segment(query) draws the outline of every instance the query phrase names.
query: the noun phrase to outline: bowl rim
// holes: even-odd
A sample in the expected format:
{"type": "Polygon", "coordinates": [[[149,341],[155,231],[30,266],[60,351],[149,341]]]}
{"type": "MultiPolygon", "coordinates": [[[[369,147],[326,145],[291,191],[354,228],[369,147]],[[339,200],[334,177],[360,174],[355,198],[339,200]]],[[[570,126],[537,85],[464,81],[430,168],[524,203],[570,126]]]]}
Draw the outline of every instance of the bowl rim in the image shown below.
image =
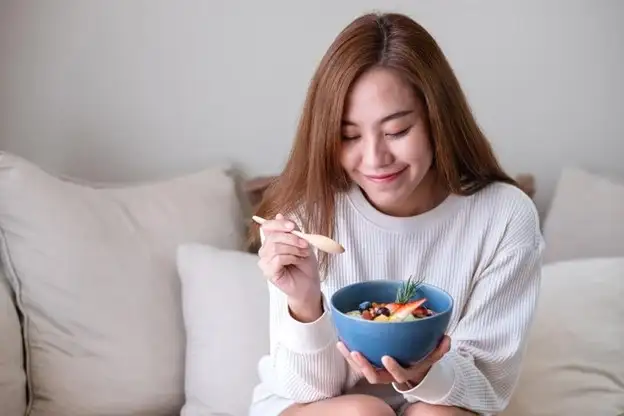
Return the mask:
{"type": "Polygon", "coordinates": [[[411,324],[437,318],[442,315],[451,313],[454,307],[454,299],[447,291],[438,286],[423,282],[418,286],[427,286],[442,293],[444,295],[449,299],[449,306],[444,310],[433,315],[412,321],[376,321],[359,319],[339,310],[334,303],[334,297],[339,293],[354,286],[363,284],[380,283],[395,283],[400,285],[403,281],[381,279],[379,280],[373,280],[357,282],[347,285],[339,289],[331,296],[329,304],[332,311],[337,313],[350,320],[366,324],[411,324]]]}

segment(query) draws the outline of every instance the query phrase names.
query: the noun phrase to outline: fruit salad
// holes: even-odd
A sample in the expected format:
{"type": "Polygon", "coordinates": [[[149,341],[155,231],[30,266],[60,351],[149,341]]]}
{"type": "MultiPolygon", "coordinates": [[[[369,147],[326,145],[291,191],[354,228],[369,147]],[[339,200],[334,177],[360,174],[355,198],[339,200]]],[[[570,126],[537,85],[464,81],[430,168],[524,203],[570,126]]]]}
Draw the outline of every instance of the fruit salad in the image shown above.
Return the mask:
{"type": "Polygon", "coordinates": [[[412,299],[415,295],[420,282],[414,281],[411,276],[401,287],[398,292],[395,301],[390,303],[382,303],[366,300],[361,303],[357,310],[350,311],[346,314],[360,319],[380,322],[400,322],[413,321],[434,315],[434,312],[424,306],[427,300],[426,298],[412,299]]]}

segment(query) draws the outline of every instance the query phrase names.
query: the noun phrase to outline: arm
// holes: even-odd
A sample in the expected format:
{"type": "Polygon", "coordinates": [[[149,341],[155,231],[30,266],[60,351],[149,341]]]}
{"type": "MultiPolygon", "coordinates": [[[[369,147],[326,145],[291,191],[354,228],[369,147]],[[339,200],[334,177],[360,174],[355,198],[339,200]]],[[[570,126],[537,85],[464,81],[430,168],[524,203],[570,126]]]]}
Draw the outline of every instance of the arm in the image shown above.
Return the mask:
{"type": "Polygon", "coordinates": [[[507,405],[518,377],[528,331],[531,324],[539,290],[541,275],[541,255],[543,247],[541,239],[536,244],[514,248],[499,254],[477,279],[464,315],[451,336],[452,342],[451,350],[439,361],[433,365],[423,380],[411,390],[401,391],[395,383],[394,387],[410,402],[422,401],[427,403],[460,407],[487,414],[501,412],[507,405]]]}
{"type": "MultiPolygon", "coordinates": [[[[347,388],[353,386],[359,378],[352,371],[336,347],[337,337],[330,315],[330,310],[324,295],[322,299],[322,310],[316,312],[314,318],[303,322],[296,319],[296,311],[291,310],[287,295],[270,282],[267,283],[270,297],[270,376],[266,380],[271,390],[279,396],[291,399],[298,403],[307,403],[338,396],[347,388]]],[[[261,240],[264,244],[264,236],[261,230],[261,240]]]]}
{"type": "Polygon", "coordinates": [[[354,385],[357,379],[336,347],[337,338],[325,299],[323,299],[324,311],[320,318],[310,323],[303,323],[294,319],[289,311],[286,296],[269,282],[270,300],[270,322],[271,358],[273,378],[271,388],[277,394],[300,403],[307,403],[338,396],[348,387],[354,385]]]}

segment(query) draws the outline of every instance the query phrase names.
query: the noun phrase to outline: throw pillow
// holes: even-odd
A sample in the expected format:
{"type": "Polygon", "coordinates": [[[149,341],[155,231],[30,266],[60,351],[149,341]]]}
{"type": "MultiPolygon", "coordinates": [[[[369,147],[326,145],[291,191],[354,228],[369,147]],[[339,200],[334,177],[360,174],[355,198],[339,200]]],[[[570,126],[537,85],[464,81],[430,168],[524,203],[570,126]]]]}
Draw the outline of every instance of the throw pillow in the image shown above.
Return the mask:
{"type": "Polygon", "coordinates": [[[554,263],[544,267],[541,293],[518,385],[504,416],[619,415],[624,413],[624,304],[624,257],[583,259],[554,263]]]}
{"type": "Polygon", "coordinates": [[[0,402],[3,416],[24,416],[26,408],[26,378],[23,363],[23,348],[20,322],[12,296],[11,290],[4,276],[0,272],[0,402]]]}
{"type": "Polygon", "coordinates": [[[184,400],[184,355],[185,343],[179,282],[175,260],[177,246],[182,242],[195,241],[232,249],[242,247],[244,222],[240,216],[234,181],[224,170],[213,168],[194,174],[149,184],[97,188],[61,179],[16,156],[0,153],[0,224],[2,243],[2,264],[16,294],[17,304],[23,315],[28,378],[32,394],[29,415],[99,416],[104,415],[178,415],[184,400]]]}
{"type": "Polygon", "coordinates": [[[544,258],[545,263],[589,257],[606,256],[624,256],[624,181],[618,183],[612,179],[570,167],[562,172],[552,203],[544,225],[544,236],[546,243],[544,258]]]}
{"type": "Polygon", "coordinates": [[[207,245],[187,244],[180,247],[178,253],[178,269],[182,285],[183,311],[187,338],[186,361],[186,400],[181,416],[206,416],[210,415],[247,416],[254,386],[258,383],[257,366],[261,356],[269,353],[269,306],[266,280],[257,265],[257,255],[229,250],[222,250],[207,245]]]}

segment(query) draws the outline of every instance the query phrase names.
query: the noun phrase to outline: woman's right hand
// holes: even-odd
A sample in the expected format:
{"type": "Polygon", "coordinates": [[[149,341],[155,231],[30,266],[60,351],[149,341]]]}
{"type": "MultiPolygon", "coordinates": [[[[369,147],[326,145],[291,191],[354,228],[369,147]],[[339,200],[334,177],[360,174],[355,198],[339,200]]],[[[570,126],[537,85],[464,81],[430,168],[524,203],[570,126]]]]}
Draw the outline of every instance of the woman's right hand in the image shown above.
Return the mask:
{"type": "Polygon", "coordinates": [[[261,227],[264,237],[264,241],[258,253],[260,257],[258,264],[266,277],[279,289],[287,295],[290,311],[294,318],[303,322],[311,322],[319,318],[323,312],[321,297],[320,282],[317,259],[306,241],[288,232],[297,228],[293,222],[286,219],[279,213],[274,220],[267,220],[261,227]]]}

